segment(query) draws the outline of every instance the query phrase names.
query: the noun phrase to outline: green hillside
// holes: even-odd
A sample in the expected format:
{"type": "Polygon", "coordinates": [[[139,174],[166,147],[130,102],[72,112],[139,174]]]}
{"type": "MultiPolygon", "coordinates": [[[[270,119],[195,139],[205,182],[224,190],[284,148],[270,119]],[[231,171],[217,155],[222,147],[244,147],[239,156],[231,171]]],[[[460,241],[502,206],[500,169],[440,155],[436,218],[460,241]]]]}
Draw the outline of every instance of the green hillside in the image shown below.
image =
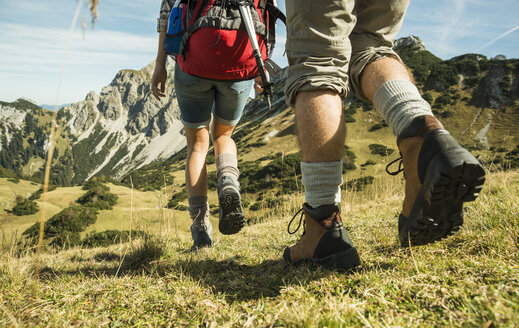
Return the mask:
{"type": "MultiPolygon", "coordinates": [[[[18,109],[25,113],[22,125],[14,127],[0,124],[0,148],[0,177],[8,177],[13,176],[42,183],[44,174],[44,166],[47,154],[46,148],[51,126],[53,112],[42,108],[24,99],[19,99],[12,103],[0,102],[0,105],[7,106],[18,109]]],[[[64,185],[70,185],[70,180],[66,177],[70,176],[71,165],[70,156],[71,144],[74,139],[69,130],[59,126],[55,133],[56,139],[56,145],[53,159],[55,164],[51,172],[53,184],[64,185]]]]}
{"type": "MultiPolygon", "coordinates": [[[[162,326],[255,327],[286,326],[369,327],[408,326],[477,327],[486,326],[513,327],[519,319],[519,234],[519,171],[489,173],[482,195],[466,207],[465,223],[461,231],[447,240],[432,245],[407,249],[400,248],[396,233],[397,218],[403,197],[403,178],[387,176],[376,180],[362,191],[344,190],[342,216],[361,257],[362,267],[352,272],[333,272],[309,265],[294,267],[284,264],[281,259],[283,248],[300,238],[286,233],[287,224],[304,199],[301,193],[293,194],[270,210],[261,209],[254,214],[262,218],[258,223],[247,225],[238,235],[226,236],[214,231],[214,247],[190,253],[189,220],[184,212],[159,207],[164,200],[160,193],[133,191],[124,187],[109,185],[119,198],[113,211],[101,211],[93,230],[130,228],[130,224],[147,232],[147,237],[133,237],[131,242],[117,243],[113,246],[92,248],[48,249],[41,255],[39,276],[35,276],[36,255],[29,251],[19,252],[15,239],[5,238],[0,258],[0,308],[5,315],[0,316],[0,326],[162,326]]],[[[49,194],[49,208],[57,211],[86,191],[79,188],[59,188],[49,194]]],[[[12,185],[14,189],[27,190],[27,182],[12,185]]],[[[218,219],[213,215],[211,219],[216,228],[218,219]]],[[[21,222],[20,227],[30,224],[21,222]]]]}

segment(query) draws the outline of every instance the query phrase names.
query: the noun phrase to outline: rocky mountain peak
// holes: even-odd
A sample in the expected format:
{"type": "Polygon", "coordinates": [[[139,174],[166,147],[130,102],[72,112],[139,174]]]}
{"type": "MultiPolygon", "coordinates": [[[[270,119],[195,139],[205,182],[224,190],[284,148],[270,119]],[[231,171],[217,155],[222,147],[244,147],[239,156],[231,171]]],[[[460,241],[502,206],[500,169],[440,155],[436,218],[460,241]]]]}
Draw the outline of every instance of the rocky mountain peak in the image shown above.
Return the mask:
{"type": "Polygon", "coordinates": [[[492,58],[495,60],[505,60],[507,59],[505,55],[499,54],[494,57],[492,58]]]}
{"type": "Polygon", "coordinates": [[[401,38],[395,41],[394,44],[393,49],[396,50],[409,47],[413,48],[415,50],[426,50],[426,49],[423,42],[419,37],[413,35],[409,35],[411,36],[401,38]]]}
{"type": "MultiPolygon", "coordinates": [[[[152,96],[150,82],[154,67],[154,61],[139,70],[120,70],[110,84],[103,88],[99,94],[93,91],[86,96],[85,100],[71,105],[60,111],[60,125],[64,126],[75,141],[72,145],[72,156],[82,157],[82,159],[73,158],[72,162],[77,164],[69,180],[75,183],[80,183],[98,173],[118,177],[160,158],[170,157],[185,145],[185,140],[180,133],[182,126],[178,107],[174,96],[169,96],[159,101],[152,96]]],[[[166,95],[173,95],[173,67],[171,63],[167,65],[170,75],[166,84],[166,95]]]]}

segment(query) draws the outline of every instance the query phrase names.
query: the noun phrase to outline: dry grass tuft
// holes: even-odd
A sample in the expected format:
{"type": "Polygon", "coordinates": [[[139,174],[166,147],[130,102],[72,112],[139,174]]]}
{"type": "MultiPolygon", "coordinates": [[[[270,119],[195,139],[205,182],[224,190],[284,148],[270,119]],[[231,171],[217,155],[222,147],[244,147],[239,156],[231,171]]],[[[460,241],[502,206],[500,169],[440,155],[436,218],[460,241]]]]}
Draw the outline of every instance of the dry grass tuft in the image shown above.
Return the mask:
{"type": "Polygon", "coordinates": [[[89,4],[88,4],[92,19],[91,20],[92,29],[94,28],[95,24],[95,23],[98,19],[99,15],[98,17],[97,7],[99,3],[99,0],[89,0],[89,4]]]}

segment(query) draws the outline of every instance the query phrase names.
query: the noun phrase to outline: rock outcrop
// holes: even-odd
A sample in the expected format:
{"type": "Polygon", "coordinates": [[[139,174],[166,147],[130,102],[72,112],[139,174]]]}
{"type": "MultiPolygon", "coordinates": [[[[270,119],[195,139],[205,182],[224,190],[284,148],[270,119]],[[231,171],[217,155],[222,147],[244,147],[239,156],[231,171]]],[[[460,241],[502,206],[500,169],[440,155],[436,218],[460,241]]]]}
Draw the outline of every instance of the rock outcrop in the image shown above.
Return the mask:
{"type": "MultiPolygon", "coordinates": [[[[62,184],[80,184],[100,172],[116,179],[131,171],[156,160],[168,158],[185,147],[185,139],[181,133],[183,128],[177,103],[173,93],[173,64],[168,65],[169,74],[166,95],[173,95],[159,101],[152,96],[150,82],[154,67],[153,62],[139,71],[129,70],[121,70],[109,85],[103,88],[99,94],[91,91],[83,101],[69,105],[59,110],[57,120],[60,133],[57,145],[57,156],[53,164],[53,171],[62,184]]],[[[0,156],[5,157],[2,166],[16,171],[30,162],[33,157],[44,157],[44,149],[35,149],[36,145],[48,145],[50,125],[40,128],[41,123],[50,121],[53,113],[25,100],[19,100],[14,103],[0,103],[0,156]]]]}
{"type": "MultiPolygon", "coordinates": [[[[107,156],[93,156],[81,159],[87,163],[80,166],[78,179],[87,179],[100,172],[117,178],[133,170],[158,159],[164,159],[170,157],[185,146],[185,139],[180,133],[182,126],[178,106],[174,97],[167,97],[159,101],[152,96],[150,82],[154,66],[153,62],[139,71],[129,70],[123,70],[119,72],[108,86],[104,87],[99,95],[93,92],[89,93],[85,100],[62,109],[64,119],[61,123],[70,129],[71,134],[79,141],[71,146],[74,153],[84,153],[89,150],[95,155],[104,152],[107,156]],[[81,145],[77,144],[82,141],[81,145]]],[[[172,94],[173,86],[173,66],[169,65],[170,76],[168,77],[166,94],[172,94]]]]}

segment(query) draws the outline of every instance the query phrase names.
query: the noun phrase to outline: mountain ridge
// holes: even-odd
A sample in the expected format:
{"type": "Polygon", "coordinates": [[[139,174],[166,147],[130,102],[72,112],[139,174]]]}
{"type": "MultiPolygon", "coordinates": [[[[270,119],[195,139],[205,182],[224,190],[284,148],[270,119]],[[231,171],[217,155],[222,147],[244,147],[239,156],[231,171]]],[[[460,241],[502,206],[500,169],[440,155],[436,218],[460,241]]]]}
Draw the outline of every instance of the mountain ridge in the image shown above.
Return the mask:
{"type": "MultiPolygon", "coordinates": [[[[185,142],[180,136],[181,126],[178,108],[173,97],[167,100],[157,101],[151,96],[149,82],[153,67],[153,62],[139,71],[121,70],[114,78],[110,84],[102,89],[100,94],[91,91],[83,100],[59,110],[57,118],[59,130],[54,176],[61,175],[58,184],[81,184],[92,176],[101,172],[114,178],[157,159],[169,157],[184,146],[185,142]]],[[[21,144],[30,147],[33,133],[39,141],[49,133],[51,112],[25,100],[18,100],[12,103],[0,103],[2,113],[0,117],[10,117],[1,126],[1,154],[4,158],[1,164],[5,168],[18,171],[38,158],[44,158],[44,155],[31,148],[31,153],[24,156],[17,155],[18,149],[6,148],[15,138],[14,148],[21,144]],[[26,129],[16,129],[28,121],[34,122],[36,115],[39,127],[35,128],[31,123],[26,123],[26,129]]],[[[172,93],[172,73],[168,85],[168,91],[172,93]]]]}
{"type": "MultiPolygon", "coordinates": [[[[117,180],[127,180],[130,173],[157,162],[166,168],[169,159],[185,147],[185,140],[173,86],[173,63],[169,64],[166,94],[171,95],[158,102],[150,93],[150,83],[154,62],[139,70],[121,70],[100,93],[90,92],[83,100],[60,109],[57,114],[59,128],[51,177],[54,183],[62,185],[78,185],[96,175],[104,175],[117,180]]],[[[413,73],[417,84],[425,99],[430,102],[436,115],[445,122],[452,134],[468,147],[476,151],[500,147],[499,139],[507,138],[509,152],[519,140],[519,101],[519,59],[490,59],[478,54],[464,54],[444,61],[429,52],[417,36],[396,40],[395,49],[413,73]]],[[[35,179],[41,181],[52,113],[27,100],[20,99],[12,103],[0,102],[0,168],[9,170],[22,177],[35,179]]],[[[284,76],[274,83],[273,109],[269,113],[263,99],[250,99],[244,111],[244,116],[237,129],[237,133],[255,121],[271,120],[287,109],[283,92],[284,76]]],[[[369,106],[351,95],[344,100],[347,124],[381,127],[366,137],[376,140],[386,135],[381,117],[369,106]],[[361,112],[374,112],[365,123],[354,123],[355,117],[364,116],[361,112]]],[[[500,156],[502,161],[507,162],[507,154],[480,153],[484,157],[500,156]]],[[[264,132],[274,138],[276,133],[271,130],[264,132]]],[[[365,129],[360,126],[352,129],[365,129]]],[[[298,150],[295,146],[290,152],[298,150]]]]}

